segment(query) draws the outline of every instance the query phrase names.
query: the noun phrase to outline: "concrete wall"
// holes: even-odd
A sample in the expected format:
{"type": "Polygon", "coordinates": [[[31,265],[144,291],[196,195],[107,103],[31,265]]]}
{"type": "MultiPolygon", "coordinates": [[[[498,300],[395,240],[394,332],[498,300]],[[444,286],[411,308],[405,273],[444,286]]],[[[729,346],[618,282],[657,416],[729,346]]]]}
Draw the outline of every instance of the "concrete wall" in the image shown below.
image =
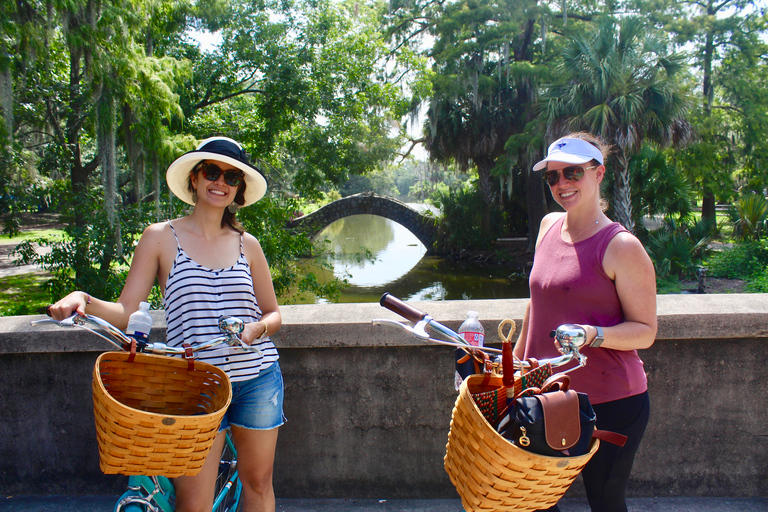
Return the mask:
{"type": "MultiPolygon", "coordinates": [[[[275,471],[276,493],[281,497],[430,498],[456,497],[442,464],[454,399],[452,350],[447,347],[424,344],[390,327],[371,325],[371,318],[397,318],[376,304],[283,306],[284,327],[276,338],[285,377],[287,424],[281,429],[275,471]]],[[[659,295],[659,336],[653,347],[641,353],[648,371],[652,404],[652,420],[637,459],[630,490],[632,496],[768,496],[768,347],[768,295],[659,295]]],[[[99,473],[90,396],[91,369],[99,352],[110,348],[107,343],[83,331],[28,324],[31,317],[0,318],[0,491],[3,495],[42,493],[119,493],[127,478],[99,473]]],[[[455,330],[469,308],[480,312],[489,340],[496,340],[496,327],[502,318],[522,319],[526,300],[504,300],[429,302],[413,304],[455,330]]],[[[163,339],[162,315],[158,314],[152,338],[163,339]]],[[[582,495],[581,485],[575,485],[568,493],[582,495]]]]}

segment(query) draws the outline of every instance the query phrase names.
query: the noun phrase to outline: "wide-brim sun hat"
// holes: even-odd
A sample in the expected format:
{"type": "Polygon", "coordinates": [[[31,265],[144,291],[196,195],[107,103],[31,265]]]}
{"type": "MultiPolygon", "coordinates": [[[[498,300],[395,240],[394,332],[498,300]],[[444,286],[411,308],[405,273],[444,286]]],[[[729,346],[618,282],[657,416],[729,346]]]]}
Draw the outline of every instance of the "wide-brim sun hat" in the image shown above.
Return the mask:
{"type": "Polygon", "coordinates": [[[536,171],[546,169],[548,161],[561,162],[571,164],[583,164],[594,160],[598,161],[601,166],[604,162],[602,152],[594,145],[584,140],[564,137],[555,141],[549,146],[546,158],[534,165],[533,170],[536,171]]]}
{"type": "Polygon", "coordinates": [[[169,188],[176,197],[191,205],[195,204],[193,194],[188,187],[190,172],[200,161],[206,160],[223,162],[239,169],[243,172],[245,185],[244,202],[241,206],[247,206],[256,202],[262,198],[266,192],[267,182],[261,171],[250,163],[241,145],[232,139],[225,137],[212,137],[202,141],[195,150],[185,153],[174,161],[168,168],[166,174],[166,180],[169,188]]]}

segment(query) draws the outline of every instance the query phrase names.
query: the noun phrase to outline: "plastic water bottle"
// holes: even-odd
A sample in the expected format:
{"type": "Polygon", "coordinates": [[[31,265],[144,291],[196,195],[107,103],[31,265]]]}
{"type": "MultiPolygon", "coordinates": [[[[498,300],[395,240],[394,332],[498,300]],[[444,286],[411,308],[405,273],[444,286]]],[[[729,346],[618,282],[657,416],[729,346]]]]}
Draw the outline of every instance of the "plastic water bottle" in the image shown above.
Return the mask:
{"type": "Polygon", "coordinates": [[[126,334],[132,337],[138,341],[147,341],[152,325],[152,318],[149,312],[150,304],[147,302],[141,302],[138,310],[131,314],[129,318],[126,334]]]}
{"type": "MultiPolygon", "coordinates": [[[[464,338],[472,346],[482,347],[484,343],[484,329],[478,318],[478,313],[474,311],[468,311],[466,320],[461,325],[458,330],[458,334],[464,338]]],[[[460,389],[460,385],[466,377],[479,371],[475,366],[475,361],[462,349],[458,348],[454,350],[456,363],[454,380],[454,384],[457,391],[460,389]]]]}
{"type": "Polygon", "coordinates": [[[478,318],[478,313],[474,311],[468,311],[466,320],[461,325],[458,330],[458,332],[471,346],[483,347],[484,343],[484,329],[478,318]]]}

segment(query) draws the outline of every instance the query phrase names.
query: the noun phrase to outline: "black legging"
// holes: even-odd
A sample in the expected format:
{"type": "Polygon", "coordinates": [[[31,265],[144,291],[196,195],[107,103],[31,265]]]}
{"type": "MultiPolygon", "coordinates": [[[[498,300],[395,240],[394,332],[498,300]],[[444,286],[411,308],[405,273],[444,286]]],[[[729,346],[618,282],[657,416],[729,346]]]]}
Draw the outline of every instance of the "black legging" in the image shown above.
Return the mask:
{"type": "MultiPolygon", "coordinates": [[[[586,465],[582,473],[588,501],[592,512],[627,512],[625,493],[636,453],[645,431],[650,415],[650,405],[648,392],[626,398],[601,404],[592,404],[597,417],[597,428],[622,434],[628,437],[625,447],[620,447],[602,440],[598,451],[586,465]]],[[[559,508],[555,504],[548,512],[559,512],[559,508]]]]}

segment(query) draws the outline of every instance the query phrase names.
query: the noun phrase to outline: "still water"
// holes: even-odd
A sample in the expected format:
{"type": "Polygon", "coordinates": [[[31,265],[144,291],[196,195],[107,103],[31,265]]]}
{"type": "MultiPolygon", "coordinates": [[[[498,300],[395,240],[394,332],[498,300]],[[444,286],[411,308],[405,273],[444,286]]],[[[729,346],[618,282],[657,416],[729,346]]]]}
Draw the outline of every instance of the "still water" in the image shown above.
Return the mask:
{"type": "MultiPolygon", "coordinates": [[[[377,302],[384,292],[389,292],[405,301],[515,298],[528,297],[528,287],[526,278],[511,274],[511,267],[499,266],[482,266],[456,262],[425,255],[427,249],[411,232],[399,224],[386,218],[370,215],[357,215],[341,219],[331,224],[318,235],[319,240],[325,238],[330,242],[327,248],[334,256],[329,261],[337,278],[347,278],[349,285],[337,302],[347,303],[366,302],[377,302]]],[[[300,303],[327,302],[311,296],[295,297],[290,302],[300,303]]]]}

